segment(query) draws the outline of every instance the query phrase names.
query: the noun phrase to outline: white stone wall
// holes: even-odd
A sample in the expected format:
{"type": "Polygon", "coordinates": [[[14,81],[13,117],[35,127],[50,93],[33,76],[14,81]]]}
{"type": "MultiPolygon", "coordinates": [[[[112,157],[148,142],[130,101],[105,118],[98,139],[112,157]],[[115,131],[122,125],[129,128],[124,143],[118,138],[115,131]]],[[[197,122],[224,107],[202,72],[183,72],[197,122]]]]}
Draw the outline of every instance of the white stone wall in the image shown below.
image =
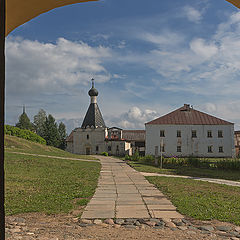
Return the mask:
{"type": "Polygon", "coordinates": [[[116,141],[107,141],[106,144],[107,152],[111,155],[115,155],[124,156],[124,155],[129,153],[131,146],[132,145],[128,142],[123,141],[119,141],[115,140],[116,141]],[[107,147],[111,147],[111,151],[107,149],[110,149],[107,147]]]}
{"type": "Polygon", "coordinates": [[[155,155],[155,150],[157,150],[159,156],[160,154],[160,145],[162,138],[165,150],[162,155],[169,157],[172,156],[191,156],[191,155],[199,157],[235,157],[234,136],[234,125],[154,125],[146,124],[146,155],[155,155]],[[223,130],[223,138],[218,138],[218,130],[223,130]],[[197,134],[197,138],[192,138],[192,130],[196,130],[197,134]],[[165,130],[165,137],[160,137],[160,130],[165,130]],[[212,130],[212,138],[207,138],[207,132],[212,130]],[[212,146],[213,153],[208,153],[208,146],[212,146]],[[177,130],[181,131],[181,137],[177,137],[177,130]],[[223,148],[223,153],[219,153],[219,148],[221,145],[223,148]],[[181,152],[177,152],[177,146],[181,146],[181,152]]]}
{"type": "Polygon", "coordinates": [[[131,142],[125,142],[125,154],[129,155],[130,156],[134,155],[133,154],[132,147],[131,146],[131,142]]]}
{"type": "Polygon", "coordinates": [[[90,154],[99,154],[106,151],[106,146],[105,142],[106,130],[105,128],[100,128],[94,129],[90,128],[84,129],[78,128],[74,130],[73,139],[74,144],[73,149],[73,153],[78,154],[86,154],[86,149],[90,147],[90,154]],[[96,147],[98,146],[98,152],[96,148],[96,147]]]}
{"type": "Polygon", "coordinates": [[[100,154],[103,152],[107,152],[111,155],[118,155],[123,156],[126,154],[132,155],[131,147],[131,143],[129,142],[115,140],[113,141],[106,141],[105,139],[108,133],[106,128],[100,128],[94,129],[90,128],[84,129],[78,128],[73,131],[73,142],[69,142],[67,146],[67,151],[77,154],[79,154],[83,155],[87,154],[87,147],[90,151],[90,154],[100,154]],[[111,147],[111,151],[107,150],[109,145],[111,147]],[[98,147],[98,152],[96,148],[96,147],[98,147]]]}

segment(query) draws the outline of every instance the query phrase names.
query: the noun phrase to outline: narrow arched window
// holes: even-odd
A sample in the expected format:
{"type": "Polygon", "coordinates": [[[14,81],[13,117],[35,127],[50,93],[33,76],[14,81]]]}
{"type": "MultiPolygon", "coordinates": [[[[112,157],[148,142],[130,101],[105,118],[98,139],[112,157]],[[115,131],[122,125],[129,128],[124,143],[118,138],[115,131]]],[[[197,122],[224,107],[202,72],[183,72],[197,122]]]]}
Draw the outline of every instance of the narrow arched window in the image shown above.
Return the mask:
{"type": "Polygon", "coordinates": [[[89,135],[87,133],[87,139],[89,139],[89,135]]]}

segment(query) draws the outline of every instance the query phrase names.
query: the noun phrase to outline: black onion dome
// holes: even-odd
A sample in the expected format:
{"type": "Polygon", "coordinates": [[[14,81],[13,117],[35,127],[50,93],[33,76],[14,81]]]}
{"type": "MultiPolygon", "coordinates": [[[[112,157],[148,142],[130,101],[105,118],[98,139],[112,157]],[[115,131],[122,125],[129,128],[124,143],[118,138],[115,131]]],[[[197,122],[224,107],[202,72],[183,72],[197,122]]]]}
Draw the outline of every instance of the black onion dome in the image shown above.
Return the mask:
{"type": "Polygon", "coordinates": [[[96,88],[92,87],[89,91],[89,93],[88,91],[89,96],[98,96],[98,92],[96,88]]]}

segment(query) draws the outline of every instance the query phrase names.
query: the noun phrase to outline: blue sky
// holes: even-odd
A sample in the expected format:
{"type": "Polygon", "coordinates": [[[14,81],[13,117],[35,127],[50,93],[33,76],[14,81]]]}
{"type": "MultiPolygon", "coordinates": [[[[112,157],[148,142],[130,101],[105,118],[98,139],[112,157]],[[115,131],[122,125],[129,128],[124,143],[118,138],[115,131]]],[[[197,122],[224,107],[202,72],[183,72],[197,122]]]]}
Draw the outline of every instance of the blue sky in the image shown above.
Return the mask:
{"type": "Polygon", "coordinates": [[[67,125],[68,132],[73,128],[80,126],[89,104],[89,97],[87,93],[91,84],[90,80],[93,76],[96,80],[96,87],[99,91],[98,103],[108,127],[117,126],[126,129],[144,129],[144,123],[180,107],[185,103],[191,104],[194,108],[235,123],[235,128],[240,129],[240,100],[239,96],[240,82],[240,11],[224,0],[166,0],[162,1],[156,0],[104,0],[97,2],[83,3],[56,9],[40,16],[18,28],[8,36],[6,47],[7,70],[6,93],[6,123],[15,125],[22,110],[21,105],[26,104],[27,113],[32,120],[34,115],[42,108],[67,125]]]}

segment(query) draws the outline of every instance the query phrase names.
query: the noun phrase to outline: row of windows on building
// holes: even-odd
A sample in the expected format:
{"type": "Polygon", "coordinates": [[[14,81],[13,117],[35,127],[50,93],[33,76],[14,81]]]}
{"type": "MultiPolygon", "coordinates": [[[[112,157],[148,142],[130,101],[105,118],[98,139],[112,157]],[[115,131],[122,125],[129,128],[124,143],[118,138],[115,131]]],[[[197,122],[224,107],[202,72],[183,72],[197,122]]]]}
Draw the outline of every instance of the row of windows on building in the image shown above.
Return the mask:
{"type": "MultiPolygon", "coordinates": [[[[213,147],[211,144],[210,147],[209,145],[207,149],[208,151],[206,152],[210,153],[213,153],[213,147]]],[[[182,147],[183,146],[179,145],[177,147],[177,152],[181,153],[182,151],[182,147]]],[[[218,152],[221,153],[225,152],[223,150],[223,146],[219,146],[218,148],[218,152]]],[[[161,146],[160,147],[160,152],[165,152],[165,145],[161,146]]]]}
{"type": "MultiPolygon", "coordinates": [[[[108,146],[108,151],[112,151],[112,150],[111,146],[108,146]]],[[[96,146],[96,152],[100,151],[99,150],[99,146],[96,146]]],[[[117,152],[119,150],[119,146],[117,144],[116,148],[117,152]]],[[[87,136],[86,136],[89,141],[89,136],[87,133],[87,136]]]]}
{"type": "MultiPolygon", "coordinates": [[[[208,138],[212,138],[213,136],[212,131],[210,130],[207,131],[207,136],[208,138]]],[[[192,138],[197,138],[197,132],[196,130],[192,130],[192,138]]],[[[218,130],[218,138],[223,138],[223,132],[222,130],[218,130]]],[[[160,130],[160,137],[165,137],[165,130],[160,130]]],[[[179,130],[177,130],[176,136],[180,138],[181,136],[181,131],[179,130]]]]}

